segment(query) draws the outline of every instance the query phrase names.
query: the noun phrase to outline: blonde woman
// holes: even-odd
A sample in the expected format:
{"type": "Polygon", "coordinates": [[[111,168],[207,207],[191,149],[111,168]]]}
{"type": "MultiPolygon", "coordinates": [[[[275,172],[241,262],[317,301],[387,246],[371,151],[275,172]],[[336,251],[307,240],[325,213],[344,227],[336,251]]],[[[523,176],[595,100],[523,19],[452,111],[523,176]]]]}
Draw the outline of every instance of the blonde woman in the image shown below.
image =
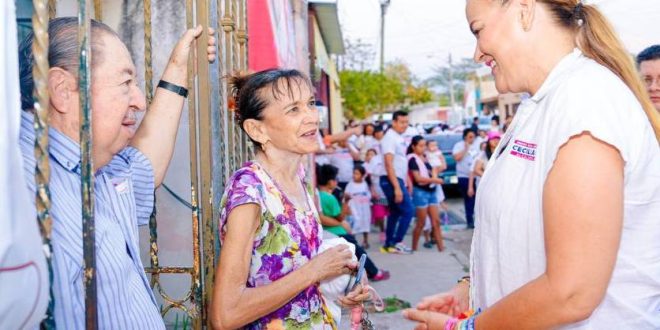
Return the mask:
{"type": "Polygon", "coordinates": [[[660,160],[660,122],[628,55],[608,22],[596,7],[574,0],[467,0],[467,16],[470,27],[477,39],[475,61],[491,66],[498,92],[528,92],[532,98],[522,104],[492,158],[480,184],[476,204],[477,226],[471,252],[471,279],[465,279],[449,292],[424,299],[415,309],[403,313],[409,318],[420,322],[419,329],[660,329],[660,160]],[[453,318],[463,311],[472,316],[463,320],[453,318]]]}

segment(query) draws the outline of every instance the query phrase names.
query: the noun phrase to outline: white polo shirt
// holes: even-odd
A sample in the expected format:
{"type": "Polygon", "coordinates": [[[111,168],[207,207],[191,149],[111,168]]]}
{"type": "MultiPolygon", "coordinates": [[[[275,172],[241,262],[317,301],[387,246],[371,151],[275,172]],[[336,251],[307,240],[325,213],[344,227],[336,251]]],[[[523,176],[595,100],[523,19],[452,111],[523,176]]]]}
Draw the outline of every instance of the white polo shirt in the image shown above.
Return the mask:
{"type": "Polygon", "coordinates": [[[403,136],[395,131],[393,128],[389,128],[381,141],[381,147],[384,159],[386,154],[391,154],[394,156],[393,161],[396,177],[405,181],[407,171],[407,163],[406,152],[408,146],[403,136]]]}
{"type": "Polygon", "coordinates": [[[546,269],[542,196],[544,184],[560,147],[571,137],[587,131],[596,138],[617,148],[624,161],[624,214],[621,241],[614,270],[603,301],[587,320],[567,326],[562,329],[660,329],[660,150],[651,126],[637,99],[622,81],[609,70],[584,56],[578,49],[560,61],[534,96],[521,105],[513,123],[489,162],[488,169],[481,180],[475,208],[477,225],[472,244],[471,266],[472,280],[471,300],[474,308],[486,308],[544,273],[546,269]]]}

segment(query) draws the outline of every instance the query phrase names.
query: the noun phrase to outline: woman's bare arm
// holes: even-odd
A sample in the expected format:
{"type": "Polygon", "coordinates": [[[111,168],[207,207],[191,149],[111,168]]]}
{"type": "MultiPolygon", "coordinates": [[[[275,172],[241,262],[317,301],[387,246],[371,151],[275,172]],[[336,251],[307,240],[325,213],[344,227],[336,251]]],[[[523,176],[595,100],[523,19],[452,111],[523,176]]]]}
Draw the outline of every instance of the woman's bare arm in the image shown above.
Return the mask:
{"type": "Polygon", "coordinates": [[[294,298],[302,291],[329,276],[333,271],[337,275],[342,274],[344,266],[342,262],[346,264],[350,263],[351,251],[347,249],[331,249],[313,259],[300,268],[269,284],[261,287],[251,288],[246,287],[252,253],[254,236],[259,224],[260,212],[260,206],[253,204],[246,204],[237,207],[230,212],[227,222],[227,231],[220,255],[220,261],[217,268],[211,313],[212,322],[214,329],[237,329],[278,309],[294,298]],[[326,269],[331,269],[330,274],[326,269]]]}
{"type": "Polygon", "coordinates": [[[624,163],[617,149],[585,133],[569,140],[560,150],[545,183],[543,194],[543,212],[547,267],[545,273],[501,300],[477,318],[477,329],[546,329],[580,321],[589,317],[603,299],[613,271],[621,237],[623,217],[624,163]]]}

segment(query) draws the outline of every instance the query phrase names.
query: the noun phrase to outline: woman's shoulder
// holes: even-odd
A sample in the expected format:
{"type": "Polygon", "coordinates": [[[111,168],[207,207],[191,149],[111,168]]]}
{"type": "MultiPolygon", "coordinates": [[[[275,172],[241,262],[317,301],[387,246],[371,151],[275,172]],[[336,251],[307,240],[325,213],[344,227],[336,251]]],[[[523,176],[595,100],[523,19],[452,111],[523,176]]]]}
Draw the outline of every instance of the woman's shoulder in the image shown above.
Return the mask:
{"type": "Polygon", "coordinates": [[[585,59],[582,64],[567,76],[557,87],[552,94],[552,101],[551,105],[553,116],[563,121],[585,123],[585,122],[598,123],[612,129],[619,129],[628,127],[637,129],[645,123],[645,115],[639,101],[629,87],[615,74],[605,67],[591,59],[585,59]]]}
{"type": "Polygon", "coordinates": [[[550,132],[546,135],[552,141],[546,148],[552,155],[546,159],[553,161],[556,152],[569,138],[588,131],[593,137],[614,147],[619,151],[626,162],[633,162],[641,154],[640,145],[647,145],[652,138],[652,131],[649,122],[639,101],[627,85],[615,74],[605,67],[590,59],[585,59],[572,73],[557,86],[548,99],[547,110],[543,113],[545,125],[550,132]]]}
{"type": "Polygon", "coordinates": [[[590,103],[596,105],[607,105],[614,101],[621,103],[625,102],[630,105],[635,105],[639,106],[639,102],[631,90],[620,77],[606,67],[592,59],[586,58],[576,68],[569,73],[556,89],[555,96],[564,96],[569,99],[590,103]]]}
{"type": "Polygon", "coordinates": [[[235,171],[227,182],[224,194],[225,200],[229,201],[238,200],[248,200],[255,202],[265,199],[264,193],[267,189],[265,190],[262,170],[254,163],[248,162],[242,167],[235,171]]]}
{"type": "Polygon", "coordinates": [[[260,169],[256,163],[251,162],[247,162],[240,168],[233,173],[228,182],[227,186],[231,186],[235,184],[256,185],[262,184],[262,181],[259,175],[260,169]]]}

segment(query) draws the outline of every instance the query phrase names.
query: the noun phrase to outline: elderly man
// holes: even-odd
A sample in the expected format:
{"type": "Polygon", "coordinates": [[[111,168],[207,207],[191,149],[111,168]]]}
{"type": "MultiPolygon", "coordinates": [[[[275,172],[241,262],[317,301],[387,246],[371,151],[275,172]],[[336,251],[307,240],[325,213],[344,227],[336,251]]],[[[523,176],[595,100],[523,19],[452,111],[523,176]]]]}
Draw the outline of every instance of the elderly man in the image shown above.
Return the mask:
{"type": "Polygon", "coordinates": [[[654,45],[642,51],[637,57],[637,63],[642,79],[646,86],[649,96],[657,111],[660,111],[660,45],[654,45]]]}
{"type": "MultiPolygon", "coordinates": [[[[91,93],[93,140],[93,161],[95,176],[96,266],[99,327],[107,329],[163,329],[164,324],[140,259],[137,226],[147,224],[154,203],[153,191],[162,181],[172,156],[179,121],[187,91],[184,87],[187,81],[187,61],[192,43],[202,32],[201,26],[186,32],[175,47],[149,110],[138,130],[136,114],[146,109],[145,96],[136,84],[136,69],[127,48],[112,29],[100,22],[92,21],[92,72],[91,93]]],[[[80,154],[79,149],[80,111],[78,82],[77,19],[73,17],[53,19],[49,25],[49,57],[48,88],[51,102],[48,106],[51,178],[50,187],[52,202],[51,214],[54,219],[52,233],[55,312],[56,326],[63,329],[83,329],[85,316],[84,308],[80,154]]],[[[22,104],[21,148],[25,162],[24,168],[29,187],[34,192],[34,150],[32,76],[33,57],[31,53],[32,36],[21,44],[19,52],[22,104]]],[[[215,38],[209,39],[209,61],[215,58],[215,38]]]]}

